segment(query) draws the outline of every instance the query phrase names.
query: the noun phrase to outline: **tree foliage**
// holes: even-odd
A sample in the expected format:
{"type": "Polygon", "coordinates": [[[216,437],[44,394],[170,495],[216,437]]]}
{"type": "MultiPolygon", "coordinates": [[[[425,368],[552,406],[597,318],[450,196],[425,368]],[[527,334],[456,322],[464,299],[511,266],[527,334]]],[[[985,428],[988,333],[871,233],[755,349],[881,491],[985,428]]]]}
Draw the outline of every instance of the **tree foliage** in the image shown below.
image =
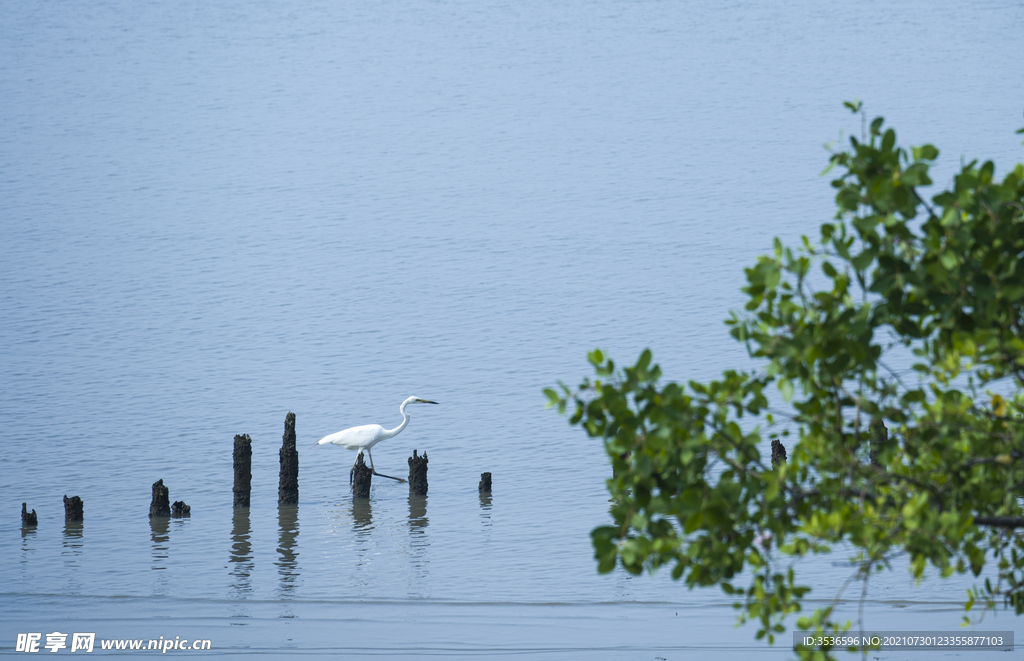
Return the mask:
{"type": "MultiPolygon", "coordinates": [[[[1018,165],[998,182],[993,162],[963,164],[951,187],[925,200],[930,165],[939,154],[931,144],[905,150],[879,117],[847,149],[831,154],[838,214],[820,227],[820,245],[805,238],[797,251],[775,240],[774,252],[746,270],[746,309],[726,321],[734,338],[744,344],[761,369],[727,372],[709,383],[660,383],[661,372],[646,349],[635,364],[620,370],[599,349],[588,356],[597,374],[577,387],[545,390],[548,400],[590,436],[602,439],[615,473],[608,482],[613,522],[591,532],[599,572],[610,572],[618,565],[633,575],[665,566],[689,587],[716,585],[737,599],[741,619],[759,623],[757,637],[773,642],[789,615],[799,613],[810,588],[798,584],[792,560],[830,550],[841,541],[856,548],[854,578],[866,581],[902,552],[919,580],[930,564],[944,577],[971,571],[976,577],[992,561],[999,578],[967,592],[966,609],[1004,602],[1024,613],[1024,539],[1015,529],[1024,526],[1024,396],[1024,165],[1018,165]],[[762,454],[764,428],[797,435],[787,461],[773,467],[762,454]],[[775,387],[787,405],[774,411],[766,394],[775,387]]],[[[797,619],[797,628],[820,633],[845,631],[829,606],[797,619]]],[[[829,649],[796,648],[802,658],[831,658],[829,649]]]]}

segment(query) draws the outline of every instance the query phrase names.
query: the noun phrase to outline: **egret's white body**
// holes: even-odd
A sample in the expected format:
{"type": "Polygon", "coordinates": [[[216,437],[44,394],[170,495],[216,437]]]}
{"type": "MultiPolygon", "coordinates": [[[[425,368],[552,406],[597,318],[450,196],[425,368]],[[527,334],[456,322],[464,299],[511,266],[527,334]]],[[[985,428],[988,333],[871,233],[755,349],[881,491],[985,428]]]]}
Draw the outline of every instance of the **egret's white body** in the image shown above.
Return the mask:
{"type": "Polygon", "coordinates": [[[316,445],[334,444],[349,450],[356,450],[357,454],[352,470],[354,471],[360,455],[364,452],[369,460],[372,473],[385,477],[390,477],[375,472],[370,449],[379,442],[393,437],[402,432],[409,423],[410,415],[405,411],[408,404],[419,403],[437,404],[437,402],[412,396],[406,399],[399,407],[404,420],[396,427],[389,430],[377,424],[362,425],[346,429],[321,438],[317,441],[316,445]]]}

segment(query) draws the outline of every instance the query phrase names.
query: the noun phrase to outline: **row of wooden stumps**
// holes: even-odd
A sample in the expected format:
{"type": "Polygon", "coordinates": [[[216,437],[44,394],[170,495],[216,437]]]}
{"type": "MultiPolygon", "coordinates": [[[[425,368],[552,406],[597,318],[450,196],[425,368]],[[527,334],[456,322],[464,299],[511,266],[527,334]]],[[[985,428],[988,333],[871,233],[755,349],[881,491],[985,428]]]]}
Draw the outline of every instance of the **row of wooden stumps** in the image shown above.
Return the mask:
{"type": "MultiPolygon", "coordinates": [[[[279,452],[280,469],[279,474],[279,505],[298,504],[298,472],[299,468],[295,429],[296,415],[290,411],[286,417],[282,446],[279,452]]],[[[251,489],[252,440],[248,434],[234,436],[233,463],[234,474],[233,495],[233,506],[238,507],[250,507],[251,489]]]]}
{"type": "MultiPolygon", "coordinates": [[[[169,490],[160,479],[154,485],[149,517],[190,517],[190,507],[182,501],[177,501],[173,505],[169,505],[169,490]]],[[[64,494],[65,522],[84,522],[84,503],[79,496],[68,497],[64,494]]],[[[30,513],[27,509],[27,503],[23,503],[21,515],[23,528],[30,528],[38,526],[38,518],[34,508],[30,513]]]]}
{"type": "MultiPolygon", "coordinates": [[[[280,453],[281,468],[280,473],[279,504],[294,504],[298,502],[298,456],[296,446],[295,423],[295,414],[289,412],[286,418],[283,444],[280,453]]],[[[235,436],[234,461],[235,474],[234,487],[234,506],[249,506],[251,478],[251,438],[247,435],[235,436]]],[[[168,488],[161,479],[152,485],[152,497],[149,512],[149,518],[172,517],[190,517],[191,507],[182,501],[170,502],[168,488]]],[[[70,498],[64,495],[66,522],[83,521],[83,503],[80,497],[74,496],[70,498]]],[[[35,510],[28,512],[27,503],[23,503],[22,512],[22,528],[37,527],[38,519],[35,510]]]]}
{"type": "Polygon", "coordinates": [[[150,518],[161,517],[173,517],[177,518],[190,517],[191,508],[182,501],[175,501],[172,506],[169,501],[169,488],[163,484],[163,480],[161,479],[152,485],[152,497],[149,515],[150,518]]]}
{"type": "MultiPolygon", "coordinates": [[[[279,504],[298,504],[298,458],[295,427],[296,415],[290,411],[286,417],[282,446],[279,452],[280,463],[279,484],[279,504]]],[[[233,506],[246,507],[250,506],[251,490],[252,439],[248,434],[234,436],[233,461],[234,476],[233,493],[233,506]]],[[[190,507],[181,500],[170,504],[168,488],[161,479],[152,485],[152,496],[149,517],[190,517],[190,507]]],[[[416,449],[408,460],[410,495],[426,495],[428,490],[427,474],[428,458],[426,452],[421,456],[416,449]]],[[[352,492],[355,497],[368,498],[373,473],[360,454],[353,473],[352,492]]],[[[66,521],[83,521],[83,502],[79,496],[68,497],[64,495],[66,521]]],[[[22,527],[28,528],[37,526],[37,516],[35,510],[27,511],[27,503],[22,504],[22,527]]],[[[482,473],[478,489],[481,494],[489,494],[491,490],[491,473],[482,473]]]]}
{"type": "MultiPolygon", "coordinates": [[[[83,502],[81,498],[77,496],[68,497],[64,494],[65,522],[80,522],[84,520],[83,502]]],[[[27,509],[27,503],[23,502],[21,514],[22,528],[32,528],[38,526],[38,517],[34,508],[30,513],[27,509]]]]}
{"type": "MultiPolygon", "coordinates": [[[[408,458],[409,472],[408,482],[411,495],[425,496],[428,491],[427,473],[428,459],[426,451],[421,457],[415,449],[413,456],[408,458]]],[[[357,459],[353,474],[352,487],[352,493],[354,497],[363,498],[369,498],[370,489],[373,472],[365,463],[361,454],[357,459]]],[[[481,494],[491,494],[491,472],[481,473],[481,478],[478,489],[481,494]]]]}
{"type": "MultiPolygon", "coordinates": [[[[428,465],[428,459],[426,451],[422,456],[418,455],[418,450],[414,450],[413,456],[408,458],[409,472],[408,480],[410,495],[426,495],[428,491],[427,471],[428,465]]],[[[352,474],[351,488],[353,497],[362,498],[369,498],[373,472],[365,462],[361,452],[357,458],[352,474]]]]}
{"type": "MultiPolygon", "coordinates": [[[[161,479],[152,485],[152,497],[149,514],[150,517],[190,517],[190,507],[182,501],[176,501],[172,506],[169,502],[169,491],[161,479]]],[[[78,496],[69,497],[64,495],[65,522],[82,522],[84,518],[84,505],[82,499],[78,496]]],[[[30,513],[27,509],[27,503],[22,503],[22,528],[36,527],[38,523],[38,518],[34,508],[30,513]]]]}

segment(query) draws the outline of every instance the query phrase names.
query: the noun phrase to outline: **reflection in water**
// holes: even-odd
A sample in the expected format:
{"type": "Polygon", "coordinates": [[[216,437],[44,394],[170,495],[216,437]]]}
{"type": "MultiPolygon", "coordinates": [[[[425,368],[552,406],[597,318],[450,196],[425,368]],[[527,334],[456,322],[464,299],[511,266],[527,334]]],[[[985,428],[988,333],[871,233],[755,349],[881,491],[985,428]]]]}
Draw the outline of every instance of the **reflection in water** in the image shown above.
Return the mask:
{"type": "Polygon", "coordinates": [[[485,529],[489,532],[492,525],[491,517],[492,497],[490,493],[480,493],[479,496],[481,511],[481,520],[485,529]]]}
{"type": "Polygon", "coordinates": [[[296,540],[299,531],[298,524],[298,504],[289,504],[287,505],[279,505],[278,512],[279,536],[277,565],[280,582],[279,594],[283,596],[291,595],[294,591],[299,574],[297,570],[297,561],[296,540]]]}
{"type": "Polygon", "coordinates": [[[426,529],[430,521],[426,515],[427,501],[427,496],[409,494],[409,524],[411,553],[410,557],[416,577],[421,578],[427,576],[429,538],[426,534],[426,529]]]}
{"type": "Polygon", "coordinates": [[[352,513],[356,538],[359,542],[364,542],[369,539],[369,535],[373,528],[372,521],[372,507],[370,499],[366,498],[352,498],[352,513]]]}
{"type": "Polygon", "coordinates": [[[232,543],[230,561],[234,565],[230,572],[234,579],[232,586],[233,607],[234,611],[233,617],[249,617],[247,610],[244,605],[246,597],[252,593],[251,575],[253,570],[253,558],[250,540],[251,532],[249,507],[235,507],[233,512],[232,527],[232,543]]]}
{"type": "Polygon", "coordinates": [[[409,514],[410,532],[414,535],[422,535],[429,522],[426,515],[427,495],[415,495],[409,494],[409,514]]]}
{"type": "Polygon", "coordinates": [[[36,547],[35,543],[36,541],[37,528],[35,526],[27,527],[22,526],[21,531],[22,538],[21,551],[21,567],[23,579],[28,577],[27,571],[29,567],[29,557],[31,552],[35,551],[36,547]]]}
{"type": "Polygon", "coordinates": [[[62,554],[66,571],[67,581],[64,587],[65,594],[78,594],[82,585],[77,576],[77,571],[80,567],[79,560],[83,553],[83,521],[66,521],[65,522],[62,554]]]}
{"type": "MultiPolygon", "coordinates": [[[[372,520],[372,507],[370,499],[352,497],[351,511],[353,522],[354,539],[357,558],[355,565],[357,569],[361,569],[365,566],[371,565],[370,560],[372,556],[369,553],[372,540],[373,525],[372,520]]],[[[368,584],[368,577],[364,576],[356,582],[362,584],[368,584]]]]}
{"type": "Polygon", "coordinates": [[[34,583],[32,558],[35,554],[37,547],[37,530],[34,525],[33,527],[22,527],[21,532],[22,538],[21,549],[20,572],[22,581],[28,586],[34,583]]]}
{"type": "MultiPolygon", "coordinates": [[[[151,530],[152,570],[161,571],[167,569],[169,554],[169,517],[150,517],[149,522],[151,530]]],[[[168,574],[161,573],[156,576],[152,590],[154,595],[166,595],[168,591],[168,574]]]]}
{"type": "Polygon", "coordinates": [[[152,570],[163,570],[167,569],[167,562],[169,555],[169,518],[165,517],[149,517],[151,532],[152,553],[153,561],[152,570]]]}

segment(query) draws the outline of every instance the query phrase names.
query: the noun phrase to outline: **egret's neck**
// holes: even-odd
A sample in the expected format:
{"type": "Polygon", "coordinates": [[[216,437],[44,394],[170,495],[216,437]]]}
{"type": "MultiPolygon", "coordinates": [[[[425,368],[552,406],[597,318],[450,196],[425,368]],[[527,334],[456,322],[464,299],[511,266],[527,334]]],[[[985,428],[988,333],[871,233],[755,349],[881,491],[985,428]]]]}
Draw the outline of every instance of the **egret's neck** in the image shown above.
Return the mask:
{"type": "Polygon", "coordinates": [[[400,407],[400,412],[403,416],[403,421],[396,428],[389,430],[385,430],[385,435],[380,439],[382,440],[393,437],[402,431],[406,427],[409,422],[410,418],[409,414],[405,411],[406,403],[403,403],[400,407]]]}

